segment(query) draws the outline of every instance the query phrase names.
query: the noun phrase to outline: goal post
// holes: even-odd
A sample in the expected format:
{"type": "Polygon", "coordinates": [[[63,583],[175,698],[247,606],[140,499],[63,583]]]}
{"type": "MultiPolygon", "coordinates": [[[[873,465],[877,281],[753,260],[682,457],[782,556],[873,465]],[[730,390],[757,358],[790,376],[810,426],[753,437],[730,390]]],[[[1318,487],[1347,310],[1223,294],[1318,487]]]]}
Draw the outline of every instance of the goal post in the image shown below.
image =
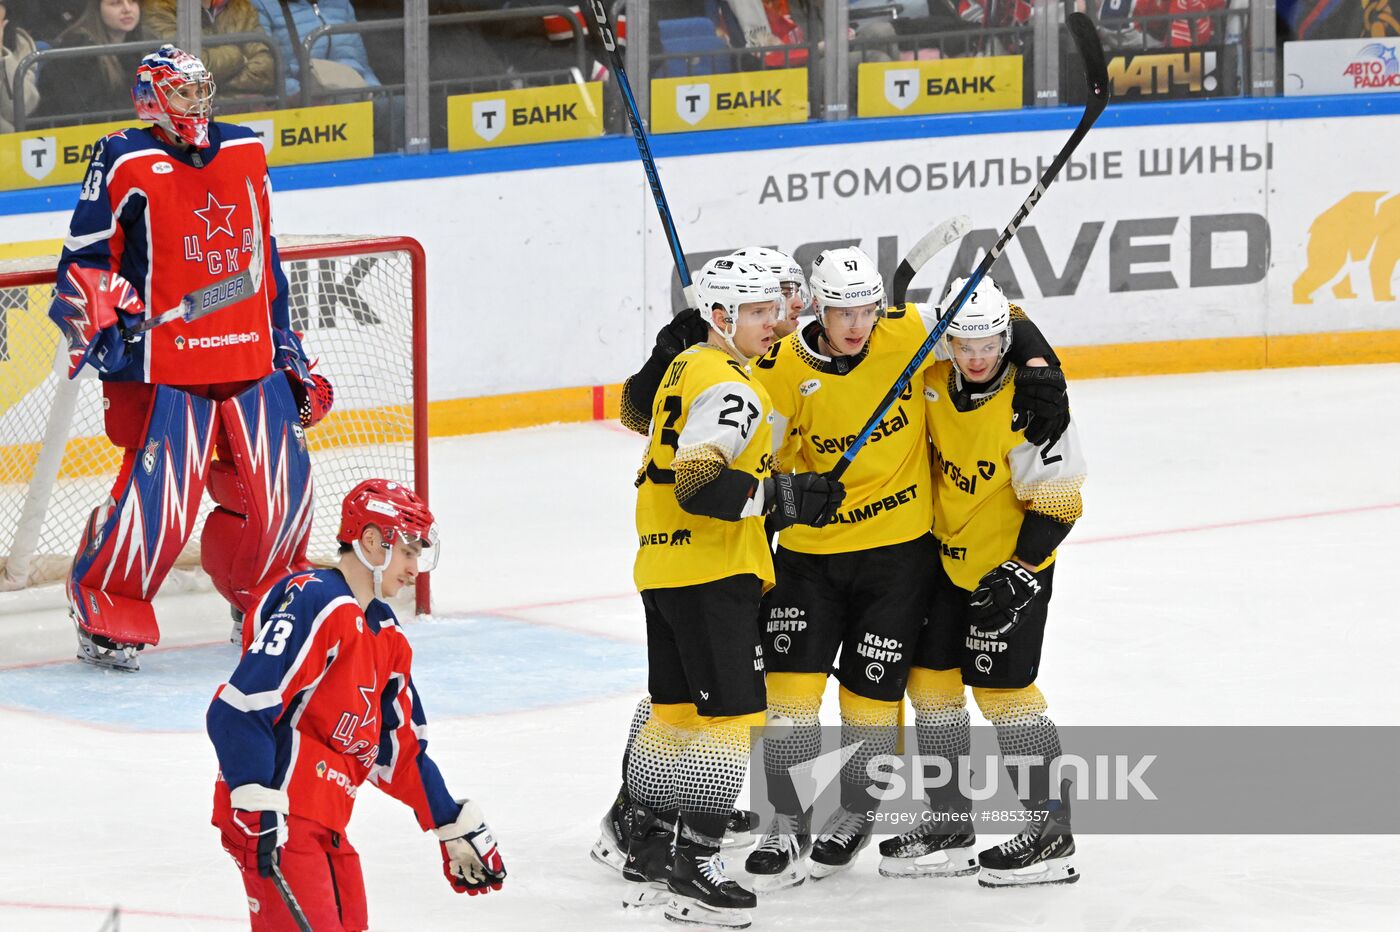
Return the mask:
{"type": "MultiPolygon", "coordinates": [[[[426,260],[422,245],[409,237],[278,237],[279,256],[289,283],[288,304],[293,329],[301,333],[308,356],[334,385],[336,403],[328,416],[307,434],[315,492],[315,511],[308,557],[319,563],[335,562],[341,500],[347,491],[364,478],[381,477],[408,483],[429,503],[427,402],[426,260]]],[[[69,381],[58,329],[47,319],[58,256],[0,261],[0,591],[60,582],[67,573],[87,514],[108,496],[121,455],[105,438],[100,383],[89,376],[69,381]]],[[[206,494],[193,535],[176,565],[198,568],[198,533],[212,504],[206,494]]],[[[419,613],[430,611],[430,580],[420,575],[415,601],[419,613]]]]}

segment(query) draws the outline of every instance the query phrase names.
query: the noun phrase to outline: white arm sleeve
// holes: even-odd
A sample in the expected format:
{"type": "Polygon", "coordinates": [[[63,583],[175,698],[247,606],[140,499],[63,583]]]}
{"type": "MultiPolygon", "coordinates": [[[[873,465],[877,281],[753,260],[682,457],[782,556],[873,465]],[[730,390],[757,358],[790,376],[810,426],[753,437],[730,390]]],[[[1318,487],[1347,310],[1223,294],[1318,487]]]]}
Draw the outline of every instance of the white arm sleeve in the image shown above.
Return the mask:
{"type": "Polygon", "coordinates": [[[699,394],[690,404],[685,426],[679,435],[675,459],[685,459],[688,452],[704,449],[720,453],[727,465],[732,464],[746,448],[765,414],[757,395],[750,386],[739,382],[726,382],[711,386],[699,394]]]}
{"type": "Polygon", "coordinates": [[[1040,447],[1024,441],[1008,453],[1012,484],[1017,498],[1030,503],[1030,507],[1065,523],[1071,523],[1078,518],[1082,510],[1079,491],[1087,477],[1087,465],[1075,425],[1071,419],[1061,438],[1040,447]]]}

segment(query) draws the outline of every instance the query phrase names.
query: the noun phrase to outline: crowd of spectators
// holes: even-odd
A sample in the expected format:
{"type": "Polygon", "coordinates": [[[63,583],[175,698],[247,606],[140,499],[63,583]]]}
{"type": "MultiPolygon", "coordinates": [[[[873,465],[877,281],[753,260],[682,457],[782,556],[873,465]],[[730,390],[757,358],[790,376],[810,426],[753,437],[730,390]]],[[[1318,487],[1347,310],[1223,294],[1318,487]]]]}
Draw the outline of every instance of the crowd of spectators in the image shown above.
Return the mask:
{"type": "MultiPolygon", "coordinates": [[[[400,122],[404,76],[403,29],[323,34],[306,46],[308,38],[323,27],[402,18],[404,0],[201,0],[203,57],[217,82],[221,107],[243,109],[374,99],[377,124],[400,122]]],[[[130,84],[139,57],[157,41],[177,39],[177,0],[0,0],[0,133],[14,131],[16,114],[23,112],[27,126],[121,118],[130,112],[130,84]],[[103,46],[103,55],[40,57],[20,76],[20,63],[36,51],[103,46]]],[[[435,143],[441,143],[446,95],[568,81],[607,79],[606,57],[576,0],[565,0],[588,45],[581,59],[572,24],[563,15],[509,15],[511,9],[540,4],[543,0],[429,0],[429,14],[480,13],[471,23],[438,21],[429,28],[429,68],[435,143]]],[[[633,0],[648,3],[653,74],[663,76],[815,65],[825,42],[821,0],[633,0]]],[[[848,0],[853,62],[1027,53],[1037,3],[1031,0],[848,0]]],[[[1170,48],[1242,41],[1249,0],[1063,0],[1067,9],[1083,9],[1096,19],[1110,49],[1170,48]]],[[[1277,0],[1278,40],[1400,36],[1400,0],[1277,0]]]]}

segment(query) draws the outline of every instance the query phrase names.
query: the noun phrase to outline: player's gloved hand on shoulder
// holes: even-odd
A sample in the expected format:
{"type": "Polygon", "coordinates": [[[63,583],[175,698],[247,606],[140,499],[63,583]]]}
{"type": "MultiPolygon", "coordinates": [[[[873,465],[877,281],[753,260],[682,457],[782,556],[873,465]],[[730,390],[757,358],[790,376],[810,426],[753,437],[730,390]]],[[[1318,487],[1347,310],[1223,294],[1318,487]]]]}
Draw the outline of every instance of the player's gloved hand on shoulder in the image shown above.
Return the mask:
{"type": "Polygon", "coordinates": [[[1012,430],[1025,430],[1026,441],[1038,446],[1058,439],[1069,424],[1069,406],[1064,373],[1060,366],[1022,367],[1016,369],[1012,402],[1013,413],[1012,430]]]}
{"type": "Polygon", "coordinates": [[[820,528],[834,519],[845,497],[845,489],[841,482],[822,473],[807,472],[796,474],[779,473],[764,479],[764,501],[768,510],[767,530],[772,533],[797,523],[820,528]]]}
{"type": "Polygon", "coordinates": [[[501,889],[507,873],[492,833],[483,820],[480,809],[475,802],[461,799],[461,809],[455,822],[435,829],[442,850],[444,875],[455,891],[472,895],[482,894],[501,889]]]}
{"type": "Polygon", "coordinates": [[[1024,610],[1040,595],[1042,587],[1036,573],[1014,560],[1009,560],[982,576],[977,589],[971,594],[969,621],[978,631],[994,637],[1005,637],[1011,634],[1020,623],[1024,610]]]}
{"type": "Polygon", "coordinates": [[[320,374],[311,371],[315,366],[315,362],[308,362],[300,338],[294,331],[279,329],[274,331],[274,367],[284,372],[289,380],[298,408],[303,427],[314,427],[330,412],[334,402],[334,392],[331,383],[320,374]]]}
{"type": "Polygon", "coordinates": [[[103,269],[71,265],[57,282],[49,315],[62,329],[69,345],[69,378],[73,378],[85,363],[101,373],[106,374],[122,369],[127,361],[126,339],[122,329],[144,314],[144,303],[132,285],[122,275],[103,269]]]}
{"type": "Polygon", "coordinates": [[[284,810],[287,806],[285,793],[260,786],[250,784],[234,788],[230,795],[231,807],[219,825],[224,847],[243,871],[257,871],[261,876],[270,877],[280,849],[287,841],[287,824],[284,810]]]}
{"type": "Polygon", "coordinates": [[[708,334],[708,325],[703,319],[697,309],[687,308],[676,315],[658,331],[655,347],[655,353],[664,356],[669,360],[691,346],[707,340],[708,334]]]}

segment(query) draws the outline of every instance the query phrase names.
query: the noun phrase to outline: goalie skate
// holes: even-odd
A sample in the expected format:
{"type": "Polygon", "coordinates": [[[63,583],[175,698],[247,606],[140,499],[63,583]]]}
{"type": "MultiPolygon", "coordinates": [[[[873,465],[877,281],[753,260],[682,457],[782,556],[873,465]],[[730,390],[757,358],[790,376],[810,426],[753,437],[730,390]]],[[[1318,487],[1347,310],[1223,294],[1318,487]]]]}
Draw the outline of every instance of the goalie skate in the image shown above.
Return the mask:
{"type": "Polygon", "coordinates": [[[139,672],[140,666],[138,654],[143,645],[119,644],[99,635],[92,635],[84,631],[74,619],[79,643],[77,659],[96,667],[124,672],[139,672]]]}
{"type": "Polygon", "coordinates": [[[907,833],[881,842],[879,848],[882,857],[878,870],[882,876],[894,878],[959,877],[977,873],[979,867],[975,851],[976,838],[974,832],[961,832],[949,833],[934,822],[926,822],[907,833]]]}

